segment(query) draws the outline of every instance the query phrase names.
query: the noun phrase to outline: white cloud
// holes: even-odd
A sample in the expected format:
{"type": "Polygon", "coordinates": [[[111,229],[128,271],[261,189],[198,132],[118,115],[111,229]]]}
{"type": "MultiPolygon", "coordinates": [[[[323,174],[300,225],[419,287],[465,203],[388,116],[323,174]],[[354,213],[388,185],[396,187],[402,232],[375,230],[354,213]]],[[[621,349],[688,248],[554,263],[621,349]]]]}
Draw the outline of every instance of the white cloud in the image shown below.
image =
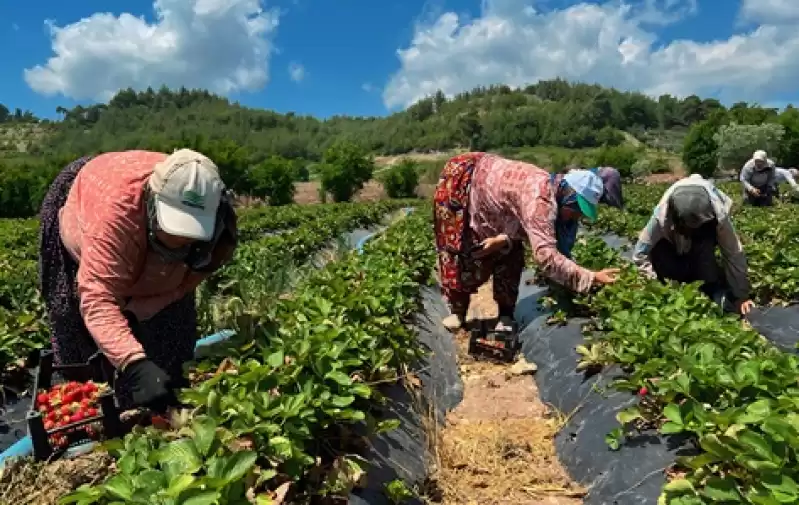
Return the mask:
{"type": "Polygon", "coordinates": [[[375,91],[375,86],[371,83],[367,82],[363,84],[362,83],[361,89],[367,93],[371,93],[375,91]]]}
{"type": "Polygon", "coordinates": [[[278,11],[263,9],[260,0],[155,0],[154,5],[157,20],[153,24],[127,13],[116,16],[109,13],[96,13],[75,23],[61,27],[49,23],[54,55],[46,63],[24,70],[25,80],[32,89],[46,95],[62,94],[75,99],[107,100],[119,89],[130,87],[141,89],[151,86],[157,88],[164,84],[171,87],[205,88],[223,94],[239,90],[254,90],[262,88],[269,80],[268,63],[273,49],[272,40],[278,24],[278,11]]]}
{"type": "Polygon", "coordinates": [[[795,0],[743,0],[741,8],[741,18],[746,21],[771,23],[776,24],[783,24],[794,23],[799,20],[799,2],[795,0]]]}
{"type": "Polygon", "coordinates": [[[296,82],[300,82],[304,80],[306,76],[306,72],[304,66],[296,62],[292,62],[289,66],[289,74],[292,81],[296,82]]]}
{"type": "Polygon", "coordinates": [[[450,95],[479,86],[501,83],[518,86],[558,77],[644,91],[651,94],[669,93],[681,96],[695,93],[701,96],[717,95],[724,101],[770,101],[777,93],[794,91],[799,75],[799,30],[775,25],[761,25],[750,32],[724,40],[702,43],[685,39],[659,45],[656,32],[646,28],[660,17],[662,24],[696,12],[696,2],[681,0],[649,0],[629,5],[612,0],[602,4],[580,3],[560,10],[538,11],[526,0],[483,0],[481,15],[474,20],[462,20],[455,12],[442,13],[434,22],[418,25],[409,47],[398,50],[401,67],[391,78],[383,91],[384,103],[390,108],[407,106],[439,89],[450,95]]]}

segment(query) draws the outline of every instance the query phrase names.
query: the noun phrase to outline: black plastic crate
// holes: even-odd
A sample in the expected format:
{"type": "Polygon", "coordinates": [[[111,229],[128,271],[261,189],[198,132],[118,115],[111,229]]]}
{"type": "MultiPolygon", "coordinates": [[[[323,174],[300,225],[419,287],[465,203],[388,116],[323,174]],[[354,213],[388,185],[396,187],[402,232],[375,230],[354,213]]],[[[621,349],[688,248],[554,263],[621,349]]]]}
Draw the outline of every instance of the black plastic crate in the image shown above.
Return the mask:
{"type": "Polygon", "coordinates": [[[97,352],[85,365],[55,365],[53,361],[54,356],[52,351],[41,351],[39,365],[35,373],[33,396],[34,400],[26,417],[29,435],[32,441],[34,457],[39,461],[60,457],[69,448],[96,441],[89,434],[88,427],[99,422],[103,431],[103,437],[109,439],[124,435],[124,431],[120,418],[120,413],[115,400],[112,381],[113,375],[104,356],[97,352]],[[53,385],[67,380],[81,382],[95,381],[108,383],[111,387],[98,396],[100,412],[95,416],[50,430],[45,429],[44,418],[36,405],[36,398],[41,390],[49,390],[53,385]],[[66,436],[67,443],[65,447],[57,449],[50,442],[51,436],[66,436]],[[65,379],[55,382],[54,378],[65,379]]]}
{"type": "Polygon", "coordinates": [[[475,358],[502,363],[511,363],[516,359],[521,349],[521,343],[518,336],[518,325],[514,322],[512,331],[498,331],[494,329],[493,325],[490,326],[488,321],[480,320],[476,327],[471,329],[468,349],[468,353],[475,358]]]}

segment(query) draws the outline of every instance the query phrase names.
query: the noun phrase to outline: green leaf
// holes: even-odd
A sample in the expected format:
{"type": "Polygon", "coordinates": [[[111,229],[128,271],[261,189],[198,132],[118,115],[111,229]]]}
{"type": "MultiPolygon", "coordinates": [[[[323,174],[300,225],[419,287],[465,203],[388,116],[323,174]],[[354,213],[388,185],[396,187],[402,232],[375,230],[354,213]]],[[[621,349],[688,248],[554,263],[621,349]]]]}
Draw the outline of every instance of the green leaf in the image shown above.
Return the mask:
{"type": "Polygon", "coordinates": [[[225,458],[225,464],[220,477],[226,484],[229,484],[243,478],[253,467],[257,458],[257,454],[252,451],[239,451],[225,458]]]}
{"type": "Polygon", "coordinates": [[[267,361],[268,365],[273,368],[277,368],[284,364],[284,354],[282,350],[273,353],[268,356],[267,361]]]}
{"type": "Polygon", "coordinates": [[[675,422],[668,421],[662,425],[660,431],[663,434],[675,434],[683,432],[685,428],[682,424],[675,423],[675,422]]]}
{"type": "Polygon", "coordinates": [[[799,487],[795,481],[790,476],[783,474],[777,475],[770,475],[761,479],[762,485],[771,491],[775,498],[781,503],[795,503],[799,502],[799,487]]]}
{"type": "Polygon", "coordinates": [[[355,396],[333,396],[330,401],[333,405],[337,407],[342,408],[346,407],[352,404],[355,400],[355,396]]]}
{"type": "Polygon", "coordinates": [[[334,370],[335,371],[328,372],[325,376],[326,379],[330,379],[334,381],[343,386],[351,386],[351,380],[349,376],[340,371],[334,370]]]}
{"type": "Polygon", "coordinates": [[[621,411],[617,413],[616,418],[619,423],[623,425],[627,424],[635,420],[643,417],[638,407],[635,406],[621,411]]]}
{"type": "Polygon", "coordinates": [[[193,421],[192,428],[194,435],[194,443],[200,455],[207,457],[216,439],[216,435],[217,423],[211,418],[207,416],[200,416],[193,421]]]}
{"type": "Polygon", "coordinates": [[[623,432],[622,428],[616,428],[605,435],[605,441],[609,448],[614,451],[620,449],[621,440],[623,436],[623,432]]]}
{"type": "Polygon", "coordinates": [[[683,421],[679,406],[674,404],[669,404],[664,408],[663,413],[666,418],[673,423],[681,426],[684,424],[683,421]]]}
{"type": "Polygon", "coordinates": [[[148,469],[141,472],[133,478],[133,483],[138,492],[144,492],[148,494],[154,494],[162,489],[167,487],[167,479],[163,472],[156,470],[148,469]]]}
{"type": "Polygon", "coordinates": [[[172,442],[165,446],[160,452],[158,458],[162,465],[170,467],[171,475],[184,474],[192,474],[198,471],[202,466],[203,462],[199,453],[193,440],[184,438],[172,442]]]}
{"type": "Polygon", "coordinates": [[[197,481],[196,477],[189,475],[179,475],[170,481],[169,485],[165,492],[166,495],[170,497],[177,497],[184,491],[190,487],[197,481]]]}
{"type": "Polygon", "coordinates": [[[736,487],[734,480],[730,478],[726,478],[710,477],[701,493],[714,501],[725,502],[739,502],[743,500],[743,498],[736,487]]]}
{"type": "Polygon", "coordinates": [[[273,437],[269,439],[269,445],[274,454],[281,458],[286,459],[291,458],[292,454],[292,444],[289,439],[284,437],[279,436],[277,437],[273,437]]]}
{"type": "Polygon", "coordinates": [[[120,474],[112,477],[101,486],[106,490],[106,492],[112,496],[118,498],[125,500],[132,500],[134,489],[130,476],[120,474]]]}
{"type": "Polygon", "coordinates": [[[763,400],[759,400],[747,406],[745,413],[736,418],[737,423],[747,424],[760,423],[770,416],[771,412],[770,402],[764,398],[763,400]]]}
{"type": "Polygon", "coordinates": [[[221,495],[219,491],[206,491],[194,495],[184,500],[179,501],[179,505],[217,505],[220,503],[221,495]]]}
{"type": "Polygon", "coordinates": [[[672,494],[680,494],[695,493],[695,489],[692,483],[686,479],[676,479],[669,482],[664,486],[663,491],[672,494]]]}
{"type": "Polygon", "coordinates": [[[399,419],[388,419],[390,420],[385,420],[378,422],[375,428],[375,433],[379,434],[397,429],[400,426],[401,422],[399,419]]]}

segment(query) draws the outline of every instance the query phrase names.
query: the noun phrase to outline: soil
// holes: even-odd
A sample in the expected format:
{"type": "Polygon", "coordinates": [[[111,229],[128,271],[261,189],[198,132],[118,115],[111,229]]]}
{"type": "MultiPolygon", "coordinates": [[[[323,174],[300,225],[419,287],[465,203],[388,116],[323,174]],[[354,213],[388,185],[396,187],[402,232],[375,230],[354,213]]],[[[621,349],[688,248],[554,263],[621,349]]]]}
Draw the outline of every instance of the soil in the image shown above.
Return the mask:
{"type": "MultiPolygon", "coordinates": [[[[448,415],[444,427],[432,437],[436,472],[430,482],[443,505],[578,505],[583,503],[584,489],[572,482],[558,460],[554,448],[553,437],[561,425],[562,417],[540,401],[534,380],[529,375],[534,367],[523,361],[512,365],[478,361],[468,355],[468,333],[464,330],[455,335],[458,347],[461,377],[464,383],[464,398],[462,403],[448,415]]],[[[493,301],[490,281],[472,298],[468,319],[488,319],[497,317],[497,308],[493,301]]]]}

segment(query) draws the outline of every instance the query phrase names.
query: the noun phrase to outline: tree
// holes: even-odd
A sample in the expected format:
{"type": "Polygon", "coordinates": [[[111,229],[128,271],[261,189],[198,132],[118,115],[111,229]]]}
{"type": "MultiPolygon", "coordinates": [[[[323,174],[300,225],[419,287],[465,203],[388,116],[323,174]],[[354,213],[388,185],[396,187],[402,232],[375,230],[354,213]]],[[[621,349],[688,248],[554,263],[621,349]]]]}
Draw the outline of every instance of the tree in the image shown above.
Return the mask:
{"type": "Polygon", "coordinates": [[[708,119],[695,124],[691,127],[684,140],[682,160],[691,173],[696,173],[706,177],[712,177],[716,170],[718,163],[717,151],[718,145],[714,137],[718,129],[727,120],[723,113],[715,113],[708,119]]]}
{"type": "Polygon", "coordinates": [[[778,124],[770,123],[747,125],[734,123],[727,125],[721,126],[712,138],[717,146],[717,153],[718,165],[723,168],[739,168],[751,157],[753,152],[761,149],[772,153],[776,151],[785,133],[784,127],[778,124]]]}
{"type": "Polygon", "coordinates": [[[321,186],[323,191],[331,194],[335,202],[341,202],[350,201],[356,192],[360,190],[363,186],[372,176],[374,168],[374,162],[371,156],[361,147],[353,143],[345,141],[339,141],[328,148],[323,156],[321,172],[321,186]]]}
{"type": "Polygon", "coordinates": [[[251,169],[248,175],[250,183],[249,195],[268,199],[269,206],[279,206],[289,204],[293,202],[295,191],[294,183],[296,171],[291,161],[278,156],[272,156],[251,169]]]}
{"type": "Polygon", "coordinates": [[[387,194],[390,198],[411,198],[416,196],[416,190],[419,180],[419,168],[416,162],[408,158],[404,158],[394,167],[388,169],[382,179],[383,186],[387,194]]]}

